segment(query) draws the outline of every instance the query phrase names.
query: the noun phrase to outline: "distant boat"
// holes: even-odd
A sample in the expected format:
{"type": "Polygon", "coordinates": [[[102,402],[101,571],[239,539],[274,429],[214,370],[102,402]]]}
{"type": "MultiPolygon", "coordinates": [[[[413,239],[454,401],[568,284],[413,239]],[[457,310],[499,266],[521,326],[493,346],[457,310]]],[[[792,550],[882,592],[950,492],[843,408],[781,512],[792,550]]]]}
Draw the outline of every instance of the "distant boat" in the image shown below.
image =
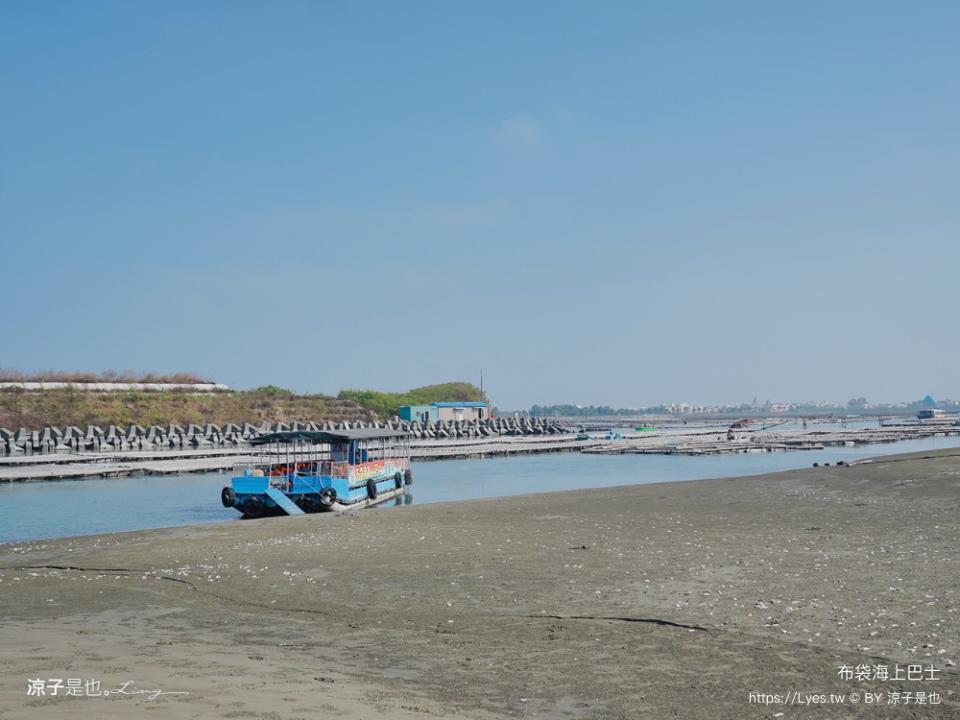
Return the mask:
{"type": "Polygon", "coordinates": [[[657,429],[655,425],[651,423],[652,424],[642,424],[634,427],[635,432],[647,432],[656,431],[657,429]]]}

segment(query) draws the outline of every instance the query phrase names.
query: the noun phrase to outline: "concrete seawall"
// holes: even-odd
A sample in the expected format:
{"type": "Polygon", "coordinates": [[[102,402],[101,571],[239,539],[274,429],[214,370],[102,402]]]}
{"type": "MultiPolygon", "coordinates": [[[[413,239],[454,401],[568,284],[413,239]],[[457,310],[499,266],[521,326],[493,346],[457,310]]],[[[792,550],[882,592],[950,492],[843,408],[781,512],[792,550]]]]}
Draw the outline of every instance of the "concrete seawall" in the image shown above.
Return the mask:
{"type": "Polygon", "coordinates": [[[452,422],[427,424],[401,422],[373,423],[357,422],[232,424],[222,425],[154,426],[147,429],[137,426],[126,428],[89,426],[85,429],[47,427],[40,431],[19,430],[14,432],[0,428],[0,447],[6,450],[0,457],[0,481],[20,481],[110,477],[147,474],[173,474],[226,470],[256,461],[250,440],[262,434],[288,430],[340,430],[372,427],[407,430],[412,434],[411,457],[421,460],[578,450],[584,444],[557,424],[540,420],[498,420],[469,423],[452,422]]]}
{"type": "Polygon", "coordinates": [[[15,431],[0,426],[0,455],[74,452],[112,450],[194,449],[242,445],[259,435],[286,430],[331,431],[364,428],[382,428],[408,431],[414,439],[433,440],[476,439],[527,436],[562,435],[568,432],[558,421],[539,418],[495,418],[487,421],[422,423],[397,420],[385,422],[346,421],[338,422],[246,423],[167,425],[155,425],[145,428],[139,425],[122,426],[47,426],[39,430],[19,429],[15,431]]]}
{"type": "MultiPolygon", "coordinates": [[[[422,437],[411,441],[411,457],[417,461],[492,457],[569,451],[593,454],[663,454],[704,455],[776,452],[796,450],[821,450],[829,446],[854,446],[960,435],[960,428],[950,425],[925,424],[919,425],[849,430],[742,431],[731,438],[719,430],[680,434],[667,432],[645,433],[641,436],[612,440],[592,436],[587,438],[563,432],[515,435],[482,433],[476,428],[450,428],[447,432],[455,437],[422,437]]],[[[0,457],[0,482],[32,481],[81,478],[224,471],[258,461],[262,448],[255,454],[247,439],[217,440],[194,434],[171,446],[118,442],[114,445],[98,443],[96,450],[62,450],[58,452],[17,454],[0,457]]],[[[270,428],[297,429],[274,423],[270,428]]]]}
{"type": "MultiPolygon", "coordinates": [[[[211,448],[140,451],[63,453],[5,457],[0,459],[0,482],[34,481],[96,477],[117,477],[133,475],[173,474],[228,470],[261,460],[260,449],[255,455],[251,446],[245,442],[236,448],[211,448]]],[[[412,441],[411,456],[414,460],[432,460],[475,457],[503,456],[579,450],[585,443],[569,435],[563,438],[509,438],[463,441],[428,442],[412,441]]]]}

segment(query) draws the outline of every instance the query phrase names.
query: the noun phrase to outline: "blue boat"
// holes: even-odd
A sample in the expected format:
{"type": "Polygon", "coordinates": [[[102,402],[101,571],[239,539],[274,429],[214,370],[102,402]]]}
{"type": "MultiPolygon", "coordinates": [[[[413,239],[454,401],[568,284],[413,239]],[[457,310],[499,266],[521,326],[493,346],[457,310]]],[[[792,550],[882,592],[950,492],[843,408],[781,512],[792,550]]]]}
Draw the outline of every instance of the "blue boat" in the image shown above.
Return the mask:
{"type": "Polygon", "coordinates": [[[403,496],[413,481],[410,465],[409,433],[390,429],[364,428],[338,431],[288,431],[265,434],[250,441],[259,451],[258,457],[242,469],[220,493],[223,506],[236,508],[245,517],[285,514],[289,515],[362,508],[403,496]]]}

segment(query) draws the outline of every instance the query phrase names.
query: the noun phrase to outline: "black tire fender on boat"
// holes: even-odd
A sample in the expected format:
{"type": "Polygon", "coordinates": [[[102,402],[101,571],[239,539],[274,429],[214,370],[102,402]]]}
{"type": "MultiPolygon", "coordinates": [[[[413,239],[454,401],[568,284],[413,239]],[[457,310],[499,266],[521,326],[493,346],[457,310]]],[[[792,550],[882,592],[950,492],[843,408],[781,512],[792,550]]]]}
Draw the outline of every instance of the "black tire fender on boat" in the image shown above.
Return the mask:
{"type": "Polygon", "coordinates": [[[259,497],[253,496],[247,499],[243,504],[242,509],[245,515],[252,518],[256,518],[262,516],[265,511],[266,507],[263,501],[259,497]]]}
{"type": "Polygon", "coordinates": [[[377,485],[374,479],[370,478],[367,482],[367,494],[369,499],[376,499],[378,495],[377,485]]]}
{"type": "Polygon", "coordinates": [[[234,506],[236,502],[236,494],[232,487],[227,486],[222,489],[221,496],[221,500],[224,507],[229,508],[234,506]]]}
{"type": "Polygon", "coordinates": [[[406,485],[408,486],[413,484],[413,479],[412,472],[409,468],[404,471],[404,480],[406,485]]]}
{"type": "Polygon", "coordinates": [[[329,487],[321,490],[318,496],[318,501],[321,506],[328,508],[332,507],[337,500],[337,494],[335,488],[329,487]]]}
{"type": "Polygon", "coordinates": [[[298,507],[306,513],[315,512],[317,510],[314,499],[307,495],[302,495],[294,502],[298,507]]]}
{"type": "Polygon", "coordinates": [[[394,474],[395,489],[401,489],[403,482],[403,476],[399,471],[394,474]]]}

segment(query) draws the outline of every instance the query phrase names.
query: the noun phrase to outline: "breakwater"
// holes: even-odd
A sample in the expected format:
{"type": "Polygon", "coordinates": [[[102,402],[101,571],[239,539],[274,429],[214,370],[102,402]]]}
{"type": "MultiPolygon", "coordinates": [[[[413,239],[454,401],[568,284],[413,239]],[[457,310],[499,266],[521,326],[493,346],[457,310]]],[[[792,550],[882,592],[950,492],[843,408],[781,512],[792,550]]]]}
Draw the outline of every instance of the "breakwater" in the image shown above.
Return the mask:
{"type": "Polygon", "coordinates": [[[47,426],[37,430],[19,429],[15,431],[0,427],[0,454],[7,455],[49,453],[167,449],[191,449],[240,446],[262,434],[289,430],[330,431],[364,428],[385,428],[408,431],[416,439],[471,439],[501,437],[560,435],[569,432],[554,419],[524,418],[496,418],[484,421],[453,421],[426,423],[395,420],[384,422],[346,421],[337,422],[245,423],[170,425],[154,425],[147,428],[137,425],[122,427],[110,425],[105,428],[96,425],[59,427],[47,426]]]}
{"type": "Polygon", "coordinates": [[[577,450],[584,444],[554,421],[496,419],[491,421],[418,423],[400,421],[380,422],[353,421],[314,423],[306,422],[247,424],[128,427],[45,428],[40,431],[19,430],[15,433],[0,428],[0,445],[5,451],[0,457],[0,481],[22,481],[221,471],[256,461],[258,456],[269,449],[260,448],[255,456],[249,441],[263,434],[288,430],[331,431],[365,428],[403,429],[412,433],[411,457],[420,460],[496,456],[577,450]]]}
{"type": "MultiPolygon", "coordinates": [[[[0,481],[30,481],[72,479],[91,477],[120,477],[134,475],[171,475],[200,472],[224,471],[260,461],[264,455],[271,452],[270,447],[261,447],[255,452],[245,443],[237,448],[202,448],[112,451],[41,454],[0,457],[0,481]]],[[[570,435],[559,437],[509,437],[465,440],[431,441],[413,440],[410,447],[411,457],[416,461],[510,456],[581,450],[585,443],[570,435]]],[[[325,452],[321,446],[320,455],[325,452]]]]}

